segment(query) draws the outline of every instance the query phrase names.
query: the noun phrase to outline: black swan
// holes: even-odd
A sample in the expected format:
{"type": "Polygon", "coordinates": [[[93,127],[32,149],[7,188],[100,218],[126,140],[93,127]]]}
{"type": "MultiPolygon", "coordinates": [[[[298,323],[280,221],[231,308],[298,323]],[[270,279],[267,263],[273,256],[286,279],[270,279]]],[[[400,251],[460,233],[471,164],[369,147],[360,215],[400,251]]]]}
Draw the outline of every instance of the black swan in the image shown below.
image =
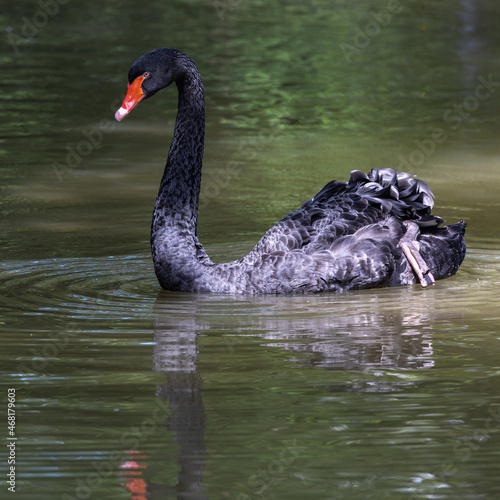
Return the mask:
{"type": "Polygon", "coordinates": [[[171,48],[159,48],[140,57],[129,69],[127,94],[115,117],[119,122],[142,100],[175,82],[178,89],[178,111],[173,136],[152,219],[151,242],[155,272],[161,287],[173,291],[229,293],[294,293],[340,291],[414,284],[419,280],[423,286],[455,274],[465,256],[465,221],[439,228],[444,219],[431,214],[433,195],[427,184],[411,175],[386,168],[373,169],[367,174],[359,170],[352,171],[348,182],[331,181],[297,210],[287,215],[266,233],[249,254],[236,261],[217,264],[212,262],[197,237],[197,223],[204,139],[205,115],[203,85],[198,69],[187,55],[171,48]]]}

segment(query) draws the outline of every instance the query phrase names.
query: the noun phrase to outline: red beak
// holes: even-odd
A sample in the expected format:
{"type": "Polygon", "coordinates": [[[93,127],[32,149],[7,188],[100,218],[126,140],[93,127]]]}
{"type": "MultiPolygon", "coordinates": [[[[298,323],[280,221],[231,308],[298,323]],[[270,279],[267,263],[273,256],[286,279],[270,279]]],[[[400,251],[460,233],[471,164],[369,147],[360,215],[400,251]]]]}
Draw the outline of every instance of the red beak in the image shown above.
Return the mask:
{"type": "Polygon", "coordinates": [[[115,118],[117,121],[121,121],[145,96],[141,86],[145,76],[138,76],[133,82],[128,84],[127,88],[127,92],[123,102],[121,106],[115,114],[115,118]]]}

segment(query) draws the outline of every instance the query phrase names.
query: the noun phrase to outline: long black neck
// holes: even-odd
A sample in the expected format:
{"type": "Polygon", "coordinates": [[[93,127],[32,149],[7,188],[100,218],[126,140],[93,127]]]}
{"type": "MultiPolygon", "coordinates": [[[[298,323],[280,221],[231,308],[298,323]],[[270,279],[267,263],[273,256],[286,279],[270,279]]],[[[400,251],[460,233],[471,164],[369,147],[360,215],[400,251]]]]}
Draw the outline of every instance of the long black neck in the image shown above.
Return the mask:
{"type": "Polygon", "coordinates": [[[193,63],[185,68],[185,73],[178,78],[176,82],[179,94],[177,117],[171,145],[168,156],[155,207],[155,211],[169,215],[182,213],[184,217],[190,219],[196,227],[198,208],[203,153],[204,147],[205,113],[203,87],[200,75],[193,63]]]}
{"type": "Polygon", "coordinates": [[[196,232],[204,141],[205,116],[203,86],[199,72],[190,59],[185,59],[182,63],[176,82],[179,94],[177,118],[172,140],[153,215],[151,241],[156,274],[163,287],[173,289],[177,288],[174,281],[189,280],[185,273],[197,266],[197,262],[207,257],[197,239],[196,232]]]}

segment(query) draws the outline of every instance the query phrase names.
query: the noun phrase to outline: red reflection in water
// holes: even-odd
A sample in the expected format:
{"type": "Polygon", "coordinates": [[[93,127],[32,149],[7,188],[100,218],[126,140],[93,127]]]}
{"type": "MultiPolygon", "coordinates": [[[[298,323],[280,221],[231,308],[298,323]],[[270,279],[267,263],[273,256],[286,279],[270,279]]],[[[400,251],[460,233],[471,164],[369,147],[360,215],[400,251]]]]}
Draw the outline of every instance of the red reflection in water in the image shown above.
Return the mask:
{"type": "Polygon", "coordinates": [[[146,465],[141,464],[135,460],[142,460],[148,458],[144,455],[141,455],[139,451],[129,450],[132,459],[121,464],[119,468],[124,469],[124,474],[125,478],[130,479],[124,486],[131,492],[131,498],[134,500],[147,500],[146,494],[147,486],[146,481],[142,478],[143,474],[143,469],[146,469],[146,465]]]}

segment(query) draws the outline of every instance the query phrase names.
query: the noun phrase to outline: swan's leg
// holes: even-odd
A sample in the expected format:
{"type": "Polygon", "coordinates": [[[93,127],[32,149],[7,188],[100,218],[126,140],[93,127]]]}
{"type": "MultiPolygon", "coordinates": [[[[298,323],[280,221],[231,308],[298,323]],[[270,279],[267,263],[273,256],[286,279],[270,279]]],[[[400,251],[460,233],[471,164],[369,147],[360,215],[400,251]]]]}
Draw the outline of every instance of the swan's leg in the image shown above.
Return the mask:
{"type": "Polygon", "coordinates": [[[425,287],[431,284],[435,284],[435,280],[426,263],[420,254],[421,244],[416,240],[420,232],[417,224],[410,221],[403,221],[404,226],[408,229],[399,242],[398,246],[401,248],[406,257],[419,279],[422,286],[425,287]]]}

